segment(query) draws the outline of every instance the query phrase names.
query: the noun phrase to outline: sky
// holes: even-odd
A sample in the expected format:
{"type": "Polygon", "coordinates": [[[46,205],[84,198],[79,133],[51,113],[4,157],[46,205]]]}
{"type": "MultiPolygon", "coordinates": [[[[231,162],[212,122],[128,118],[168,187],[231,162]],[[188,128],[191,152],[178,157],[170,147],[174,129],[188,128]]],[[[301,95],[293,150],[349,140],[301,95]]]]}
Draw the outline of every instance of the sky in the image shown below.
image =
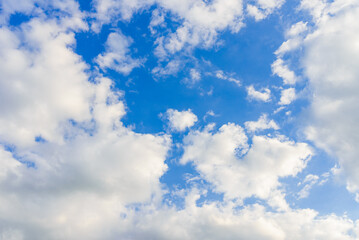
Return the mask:
{"type": "Polygon", "coordinates": [[[31,0],[0,0],[0,240],[40,240],[57,239],[184,240],[203,239],[334,240],[359,239],[359,125],[359,20],[359,0],[353,0],[31,0]]]}

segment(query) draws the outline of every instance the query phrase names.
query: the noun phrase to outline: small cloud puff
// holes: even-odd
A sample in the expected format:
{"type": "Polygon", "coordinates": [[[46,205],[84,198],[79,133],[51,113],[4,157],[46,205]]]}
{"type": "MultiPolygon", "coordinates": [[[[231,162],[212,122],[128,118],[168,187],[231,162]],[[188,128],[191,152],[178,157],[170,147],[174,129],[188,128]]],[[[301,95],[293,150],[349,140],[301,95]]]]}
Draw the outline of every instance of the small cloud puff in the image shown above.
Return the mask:
{"type": "Polygon", "coordinates": [[[248,132],[254,132],[262,130],[271,129],[278,130],[279,128],[279,127],[273,120],[269,120],[267,116],[267,114],[263,114],[258,120],[259,121],[251,121],[245,122],[245,126],[248,132]]]}
{"type": "Polygon", "coordinates": [[[282,90],[279,105],[288,105],[293,101],[296,99],[296,93],[294,88],[290,88],[282,90]]]}
{"type": "Polygon", "coordinates": [[[168,109],[165,115],[169,122],[169,126],[171,130],[180,132],[184,131],[188,128],[192,127],[198,120],[197,116],[189,109],[186,111],[180,111],[172,109],[168,109]]]}
{"type": "Polygon", "coordinates": [[[277,75],[278,76],[283,79],[284,84],[292,85],[296,83],[297,81],[297,77],[293,71],[289,69],[289,67],[285,64],[283,60],[279,58],[279,59],[276,60],[271,66],[273,74],[277,75]]]}
{"type": "Polygon", "coordinates": [[[189,87],[191,87],[200,81],[202,76],[201,77],[201,72],[198,70],[194,68],[191,68],[189,71],[189,77],[185,78],[184,78],[182,82],[184,83],[189,87]]]}
{"type": "Polygon", "coordinates": [[[247,87],[247,90],[248,98],[251,100],[255,99],[253,100],[268,102],[270,101],[270,96],[271,92],[270,89],[266,88],[261,91],[257,91],[252,84],[251,86],[247,87]]]}
{"type": "Polygon", "coordinates": [[[269,15],[271,14],[277,9],[281,7],[285,1],[283,0],[257,0],[255,4],[256,5],[248,4],[247,7],[247,11],[248,15],[255,18],[255,21],[260,21],[264,19],[269,15]]]}
{"type": "Polygon", "coordinates": [[[141,66],[143,62],[143,59],[133,59],[130,55],[130,47],[133,42],[132,38],[125,36],[121,32],[117,31],[118,32],[110,33],[105,45],[106,49],[106,52],[99,55],[98,56],[95,61],[99,65],[101,69],[105,70],[108,69],[112,69],[116,71],[125,75],[130,74],[133,69],[141,66]]]}

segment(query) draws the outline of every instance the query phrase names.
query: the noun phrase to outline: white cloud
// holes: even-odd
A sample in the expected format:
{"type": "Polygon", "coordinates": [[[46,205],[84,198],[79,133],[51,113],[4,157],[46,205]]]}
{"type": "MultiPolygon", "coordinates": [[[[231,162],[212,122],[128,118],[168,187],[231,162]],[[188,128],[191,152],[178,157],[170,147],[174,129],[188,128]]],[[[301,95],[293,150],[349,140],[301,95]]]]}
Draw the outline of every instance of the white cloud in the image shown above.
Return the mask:
{"type": "Polygon", "coordinates": [[[263,114],[258,120],[259,121],[249,121],[245,122],[245,126],[248,132],[255,132],[263,130],[270,129],[278,130],[279,128],[277,124],[276,124],[274,120],[269,120],[267,114],[263,114]]]}
{"type": "Polygon", "coordinates": [[[301,22],[298,22],[292,26],[291,27],[287,32],[286,35],[289,37],[296,37],[301,34],[307,31],[308,27],[307,26],[307,22],[299,21],[301,22]]]}
{"type": "Polygon", "coordinates": [[[348,9],[358,7],[358,2],[355,0],[336,0],[331,2],[324,0],[302,0],[300,4],[300,9],[303,10],[307,10],[312,15],[314,22],[318,24],[323,23],[330,19],[330,17],[348,9]]]}
{"type": "Polygon", "coordinates": [[[294,88],[287,88],[289,89],[285,89],[281,91],[281,96],[280,100],[279,105],[288,105],[293,102],[296,98],[296,93],[294,88]]]}
{"type": "MultiPolygon", "coordinates": [[[[181,209],[163,205],[163,190],[160,180],[167,168],[165,161],[170,145],[169,135],[139,134],[123,126],[121,119],[126,112],[124,103],[119,100],[121,93],[115,91],[111,80],[98,76],[90,83],[86,65],[71,49],[75,43],[74,34],[71,30],[74,26],[86,28],[77,15],[66,19],[48,20],[35,19],[17,29],[0,28],[0,141],[14,147],[10,150],[0,145],[0,239],[12,240],[27,239],[261,239],[345,239],[357,239],[359,231],[358,224],[346,218],[334,215],[320,216],[313,210],[307,209],[293,210],[286,204],[284,188],[280,181],[282,177],[294,176],[304,168],[312,152],[308,145],[289,141],[279,136],[273,138],[254,136],[250,149],[242,127],[232,124],[223,125],[218,132],[209,127],[202,131],[192,131],[185,139],[185,151],[181,163],[191,162],[199,172],[201,177],[210,183],[215,191],[225,195],[225,200],[220,202],[206,200],[203,204],[198,201],[205,191],[191,189],[185,192],[185,206],[181,209]],[[259,204],[240,206],[233,199],[243,199],[252,196],[262,198],[272,207],[280,211],[270,211],[259,204]],[[38,135],[47,141],[39,143],[34,141],[38,135]]],[[[354,10],[347,10],[351,14],[330,19],[327,23],[322,22],[317,31],[306,41],[307,55],[304,63],[315,97],[311,107],[314,124],[308,129],[309,137],[319,145],[338,155],[342,166],[348,177],[348,189],[356,191],[358,183],[356,174],[358,170],[356,144],[358,139],[356,102],[357,56],[356,45],[357,25],[354,10]],[[330,51],[337,43],[339,51],[330,51]],[[343,27],[350,23],[354,25],[347,30],[343,27]]],[[[232,20],[230,8],[236,5],[214,1],[206,13],[210,15],[216,14],[217,27],[205,29],[201,34],[212,30],[225,29],[232,20]]],[[[205,26],[207,20],[196,14],[208,6],[203,1],[189,6],[189,2],[166,1],[179,12],[199,8],[186,21],[205,26]]],[[[190,110],[180,112],[172,109],[173,121],[169,119],[171,124],[180,130],[193,126],[198,119],[190,110]]],[[[147,1],[116,1],[109,0],[101,2],[109,7],[113,3],[121,7],[122,18],[127,19],[147,1]]],[[[247,123],[250,129],[275,128],[275,123],[262,116],[258,122],[247,123]]],[[[251,85],[253,98],[270,101],[270,89],[258,92],[251,85]]],[[[122,61],[122,55],[113,57],[109,51],[102,56],[114,61],[122,61]]],[[[179,63],[168,66],[168,72],[178,68],[179,63]]],[[[308,185],[316,179],[312,176],[303,181],[308,185]]],[[[29,1],[24,3],[24,11],[33,11],[26,5],[29,1]]],[[[15,4],[19,2],[2,1],[7,4],[15,4]]],[[[126,52],[121,46],[119,51],[126,52]]],[[[184,39],[184,46],[189,43],[184,39]]]]}
{"type": "MultiPolygon", "coordinates": [[[[242,200],[248,197],[255,196],[264,199],[271,199],[283,195],[277,190],[280,186],[279,177],[294,176],[304,168],[308,159],[312,153],[310,148],[305,143],[295,143],[277,138],[269,138],[262,136],[254,136],[252,140],[252,146],[248,149],[247,137],[242,128],[234,124],[222,125],[218,132],[212,132],[208,129],[190,132],[184,139],[184,154],[181,160],[182,165],[191,162],[204,179],[212,184],[216,192],[220,193],[224,193],[226,198],[242,200]]],[[[278,207],[284,209],[287,207],[285,202],[278,207]]],[[[271,204],[275,205],[278,203],[274,202],[271,204]]]]}
{"type": "Polygon", "coordinates": [[[284,62],[282,58],[284,55],[298,49],[303,43],[305,37],[308,30],[307,22],[300,21],[295,24],[291,26],[291,28],[286,31],[286,36],[287,40],[281,44],[281,46],[274,52],[277,56],[277,60],[272,64],[272,70],[274,74],[276,74],[284,79],[285,84],[294,84],[296,81],[296,77],[293,71],[292,72],[284,62]]]}
{"type": "MultiPolygon", "coordinates": [[[[95,5],[96,7],[96,15],[98,20],[103,23],[107,23],[114,19],[119,15],[122,19],[130,19],[133,13],[149,6],[156,4],[168,12],[172,13],[171,17],[182,23],[176,30],[161,38],[162,40],[158,42],[157,56],[164,57],[169,54],[173,54],[187,47],[192,48],[198,46],[206,48],[211,47],[215,44],[218,32],[227,29],[237,32],[242,26],[242,0],[217,0],[208,2],[193,0],[188,0],[180,2],[173,0],[140,0],[132,1],[97,0],[95,5]]],[[[98,30],[101,24],[96,23],[92,26],[98,30]]]]}
{"type": "Polygon", "coordinates": [[[201,73],[198,69],[194,68],[191,68],[189,71],[189,77],[184,78],[184,79],[181,81],[189,87],[192,87],[201,80],[202,76],[201,77],[201,73]]]}
{"type": "Polygon", "coordinates": [[[289,67],[285,64],[283,60],[279,58],[279,59],[276,60],[271,66],[273,74],[275,74],[282,78],[285,85],[286,84],[292,85],[296,83],[297,79],[297,78],[294,72],[289,69],[289,67]]]}
{"type": "Polygon", "coordinates": [[[247,6],[247,11],[250,16],[254,17],[256,21],[258,21],[262,20],[266,18],[266,14],[262,11],[256,6],[249,4],[247,6]]]}
{"type": "Polygon", "coordinates": [[[190,75],[192,80],[195,81],[199,81],[201,79],[201,75],[199,71],[195,69],[192,68],[190,71],[190,75]]]}
{"type": "Polygon", "coordinates": [[[172,109],[168,109],[165,114],[169,122],[169,126],[172,130],[182,132],[180,131],[185,131],[186,129],[191,127],[196,123],[198,119],[196,115],[192,113],[191,109],[190,109],[186,111],[180,111],[172,109]]]}
{"type": "Polygon", "coordinates": [[[263,9],[273,9],[281,7],[285,2],[285,0],[256,0],[257,5],[261,7],[263,9]]]}
{"type": "MultiPolygon", "coordinates": [[[[359,192],[359,165],[357,159],[359,152],[356,144],[359,140],[359,129],[356,124],[359,122],[358,95],[359,85],[357,80],[359,77],[359,49],[358,45],[359,37],[359,25],[357,18],[359,11],[358,1],[341,1],[337,0],[326,4],[324,9],[319,15],[316,4],[311,10],[316,18],[316,27],[312,34],[308,36],[304,44],[305,48],[305,55],[303,62],[305,73],[309,80],[310,88],[313,93],[307,131],[308,138],[315,142],[316,145],[326,150],[331,154],[335,155],[339,160],[340,165],[347,180],[347,188],[353,192],[359,192]]],[[[308,6],[309,1],[303,1],[302,5],[308,6]]]]}
{"type": "Polygon", "coordinates": [[[96,239],[100,238],[111,239],[111,232],[115,231],[121,219],[121,214],[126,210],[124,205],[136,202],[149,201],[156,194],[160,193],[159,177],[163,174],[166,169],[164,162],[168,147],[165,138],[148,135],[136,134],[120,127],[117,131],[102,133],[91,136],[84,134],[79,136],[63,145],[51,144],[42,145],[35,149],[35,153],[28,153],[22,158],[35,163],[36,168],[27,168],[25,164],[20,164],[16,159],[11,159],[13,166],[7,165],[7,174],[5,179],[1,179],[0,186],[0,214],[0,233],[9,228],[20,231],[28,239],[96,239]]]}
{"type": "MultiPolygon", "coordinates": [[[[198,0],[187,0],[179,2],[175,0],[127,0],[123,1],[107,0],[96,0],[94,4],[96,10],[95,17],[96,21],[93,22],[92,27],[95,31],[100,31],[102,25],[120,20],[129,21],[134,13],[148,9],[154,5],[156,6],[150,24],[150,30],[156,39],[155,43],[156,47],[154,53],[159,59],[159,65],[153,69],[153,73],[157,76],[175,75],[179,69],[179,64],[174,65],[174,62],[168,58],[179,52],[186,54],[197,47],[207,49],[222,44],[218,39],[218,35],[225,31],[229,30],[233,32],[238,32],[243,26],[243,4],[242,0],[216,0],[212,1],[198,0]],[[166,23],[166,17],[180,24],[174,29],[167,28],[166,23]],[[156,27],[166,28],[167,31],[158,32],[156,27]]],[[[267,1],[260,0],[255,3],[267,16],[280,7],[284,1],[267,1]]],[[[240,86],[240,81],[231,77],[226,79],[240,86]]],[[[194,83],[188,79],[185,79],[185,82],[194,83]]]]}
{"type": "Polygon", "coordinates": [[[0,161],[2,167],[0,171],[0,237],[7,239],[112,239],[111,235],[128,204],[147,202],[160,197],[163,190],[159,180],[167,168],[165,162],[171,139],[166,135],[138,134],[123,126],[120,120],[125,113],[124,103],[119,100],[121,93],[114,91],[111,80],[98,76],[92,82],[88,82],[87,68],[81,57],[73,53],[74,35],[68,28],[66,19],[43,21],[39,19],[34,19],[13,31],[5,27],[1,27],[0,42],[0,132],[1,143],[11,146],[11,150],[0,146],[0,161]],[[45,142],[34,142],[37,136],[44,138],[45,142]]]}
{"type": "Polygon", "coordinates": [[[182,66],[182,65],[181,61],[175,59],[170,61],[164,67],[160,66],[153,68],[152,73],[153,74],[157,77],[161,77],[175,74],[179,71],[182,66]]]}
{"type": "Polygon", "coordinates": [[[300,4],[300,8],[302,9],[309,10],[314,19],[318,21],[322,16],[327,5],[326,4],[327,1],[325,0],[302,0],[300,4]]]}
{"type": "Polygon", "coordinates": [[[30,152],[24,151],[17,153],[21,160],[34,163],[34,168],[27,168],[25,164],[19,164],[18,160],[12,159],[5,162],[8,167],[6,177],[1,183],[2,189],[5,193],[1,194],[5,200],[8,191],[17,193],[18,197],[29,194],[51,194],[51,189],[62,192],[59,197],[77,193],[101,195],[112,195],[122,204],[149,200],[154,192],[159,190],[159,179],[167,168],[164,162],[170,142],[168,136],[156,136],[148,134],[137,134],[122,126],[120,119],[124,112],[123,103],[117,100],[109,104],[109,98],[113,98],[109,89],[111,82],[103,78],[97,87],[95,104],[93,108],[93,115],[96,125],[96,129],[88,129],[92,134],[72,126],[68,126],[69,135],[65,142],[60,144],[50,142],[38,144],[32,148],[30,152]],[[11,175],[16,176],[17,185],[11,184],[11,175]]]}
{"type": "Polygon", "coordinates": [[[103,79],[97,85],[95,102],[93,115],[96,126],[92,134],[83,131],[73,126],[69,126],[69,134],[66,141],[60,144],[51,142],[38,144],[27,151],[14,152],[18,159],[14,159],[11,153],[0,148],[2,168],[0,175],[0,235],[16,234],[26,236],[26,239],[81,239],[112,238],[109,232],[116,228],[126,204],[150,201],[156,194],[160,196],[161,190],[159,179],[168,168],[164,163],[170,142],[167,136],[156,136],[148,134],[137,134],[128,129],[124,128],[119,120],[124,113],[123,103],[116,100],[116,96],[112,96],[109,80],[103,79]],[[27,163],[20,163],[20,161],[31,162],[35,167],[27,167],[27,163]],[[15,233],[7,231],[14,228],[15,233]]]}
{"type": "Polygon", "coordinates": [[[305,177],[303,181],[298,183],[298,186],[300,186],[304,185],[301,190],[297,193],[298,199],[306,198],[309,196],[310,192],[310,191],[315,185],[319,185],[320,186],[324,184],[329,180],[330,174],[329,172],[324,172],[326,173],[321,174],[321,176],[313,175],[314,174],[309,174],[305,177]]]}
{"type": "Polygon", "coordinates": [[[240,80],[234,78],[230,76],[229,76],[222,71],[220,70],[218,71],[216,71],[215,74],[216,77],[222,80],[226,80],[227,81],[232,82],[238,86],[241,86],[241,84],[240,80]]]}
{"type": "Polygon", "coordinates": [[[5,150],[3,146],[0,146],[0,162],[2,167],[0,171],[0,181],[2,181],[7,178],[8,178],[8,176],[12,174],[14,170],[20,166],[21,166],[21,163],[17,161],[13,161],[12,157],[13,158],[11,153],[6,151],[5,150]]]}
{"type": "Polygon", "coordinates": [[[133,42],[132,38],[124,36],[121,32],[113,32],[115,33],[110,33],[106,42],[106,52],[99,55],[96,59],[97,64],[103,69],[112,69],[120,73],[127,75],[135,68],[140,67],[143,61],[144,60],[134,59],[130,56],[130,47],[133,42]]]}
{"type": "Polygon", "coordinates": [[[35,0],[30,1],[28,0],[10,1],[12,0],[3,0],[0,4],[1,4],[2,14],[0,15],[1,23],[3,24],[7,21],[11,14],[15,13],[16,12],[29,13],[34,9],[35,5],[35,0]]]}
{"type": "Polygon", "coordinates": [[[120,1],[114,0],[93,0],[93,4],[96,10],[94,16],[97,20],[92,23],[91,27],[95,32],[99,32],[103,24],[110,23],[112,21],[116,21],[120,20],[129,21],[134,13],[153,4],[154,4],[155,0],[124,0],[120,1]]]}
{"type": "Polygon", "coordinates": [[[165,14],[164,12],[159,10],[160,9],[154,9],[152,12],[151,20],[149,26],[149,28],[152,34],[156,34],[157,32],[155,28],[160,26],[163,27],[166,25],[165,20],[165,14]]]}
{"type": "Polygon", "coordinates": [[[203,118],[204,121],[206,121],[209,116],[214,117],[219,115],[215,114],[216,113],[212,110],[209,110],[209,112],[208,110],[203,118]]]}
{"type": "MultiPolygon", "coordinates": [[[[72,16],[66,20],[65,20],[67,25],[73,28],[87,28],[87,25],[83,22],[84,15],[79,9],[79,2],[72,0],[55,0],[51,1],[39,0],[19,0],[15,1],[11,0],[2,0],[0,3],[1,7],[0,24],[6,24],[9,20],[11,15],[17,13],[22,13],[28,15],[32,14],[32,15],[43,19],[43,20],[47,18],[45,11],[49,9],[57,10],[56,14],[63,16],[72,16]]],[[[65,18],[62,18],[63,23],[65,18]]]]}
{"type": "Polygon", "coordinates": [[[271,91],[267,88],[261,90],[263,91],[259,91],[255,90],[254,86],[252,85],[246,88],[247,90],[248,97],[249,99],[253,99],[255,100],[267,102],[271,100],[270,99],[271,91]]]}
{"type": "Polygon", "coordinates": [[[284,64],[284,61],[280,58],[282,56],[287,53],[297,49],[300,47],[303,41],[303,39],[299,37],[295,37],[291,38],[291,37],[286,41],[281,44],[281,45],[275,52],[276,55],[279,56],[279,58],[275,61],[282,61],[284,64]]]}
{"type": "Polygon", "coordinates": [[[348,240],[352,240],[356,239],[358,228],[358,224],[345,217],[339,217],[334,215],[318,216],[318,213],[313,210],[308,209],[300,210],[292,210],[285,212],[267,212],[264,206],[256,204],[245,207],[237,211],[234,204],[205,203],[202,207],[196,206],[195,202],[200,196],[199,192],[192,191],[186,197],[186,208],[178,211],[172,208],[159,210],[154,213],[150,209],[147,213],[134,218],[135,225],[127,228],[127,231],[122,236],[131,236],[131,239],[157,239],[161,240],[170,239],[178,240],[203,239],[213,240],[222,239],[226,240],[237,239],[256,240],[254,239],[275,240],[300,240],[304,239],[313,240],[334,240],[339,239],[348,240]]]}
{"type": "Polygon", "coordinates": [[[271,67],[272,69],[272,73],[282,78],[283,80],[284,84],[293,85],[299,80],[295,73],[291,70],[286,62],[282,59],[284,55],[298,49],[303,43],[305,37],[305,33],[308,31],[307,22],[300,21],[295,24],[285,33],[287,40],[281,44],[281,46],[274,52],[277,56],[276,61],[272,63],[271,67]]]}
{"type": "Polygon", "coordinates": [[[168,35],[163,42],[163,47],[166,51],[166,53],[172,54],[177,52],[186,47],[192,48],[198,46],[205,48],[211,47],[216,43],[218,32],[227,29],[237,32],[242,26],[242,1],[228,0],[217,0],[209,2],[189,0],[183,2],[179,2],[174,0],[166,1],[168,0],[159,0],[158,2],[161,6],[170,11],[176,16],[179,16],[183,21],[182,25],[176,29],[176,31],[168,35]]]}
{"type": "Polygon", "coordinates": [[[264,19],[269,15],[276,9],[280,8],[283,4],[286,1],[284,0],[256,0],[255,5],[249,4],[247,6],[247,11],[250,16],[254,17],[256,21],[259,21],[264,19]]]}
{"type": "Polygon", "coordinates": [[[309,196],[309,192],[314,185],[318,182],[319,178],[317,175],[316,175],[308,174],[303,181],[304,182],[299,185],[305,184],[305,185],[298,193],[298,199],[307,198],[309,196]]]}
{"type": "Polygon", "coordinates": [[[22,146],[34,144],[36,136],[40,136],[50,141],[62,141],[61,130],[61,125],[66,123],[70,119],[77,121],[90,120],[90,102],[95,88],[87,81],[88,76],[83,71],[88,67],[82,62],[80,57],[71,51],[70,46],[74,44],[74,35],[66,32],[66,28],[50,20],[45,23],[39,20],[33,20],[27,24],[23,25],[19,31],[13,32],[5,27],[1,28],[0,47],[0,71],[1,75],[0,82],[0,138],[2,142],[15,143],[22,146]]]}
{"type": "Polygon", "coordinates": [[[184,82],[190,86],[193,85],[201,80],[201,75],[200,71],[196,70],[198,69],[192,68],[189,73],[190,75],[190,77],[185,79],[184,82]]]}

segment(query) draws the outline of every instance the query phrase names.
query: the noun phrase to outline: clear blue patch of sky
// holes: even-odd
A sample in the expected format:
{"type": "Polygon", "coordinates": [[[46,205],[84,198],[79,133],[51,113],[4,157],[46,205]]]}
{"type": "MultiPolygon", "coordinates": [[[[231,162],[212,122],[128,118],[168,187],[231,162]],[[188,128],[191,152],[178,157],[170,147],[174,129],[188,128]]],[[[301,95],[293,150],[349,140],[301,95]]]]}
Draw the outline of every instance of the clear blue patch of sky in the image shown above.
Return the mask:
{"type": "Polygon", "coordinates": [[[13,27],[16,27],[20,25],[25,22],[28,22],[31,18],[31,16],[21,13],[15,13],[11,15],[9,21],[9,25],[13,27]]]}

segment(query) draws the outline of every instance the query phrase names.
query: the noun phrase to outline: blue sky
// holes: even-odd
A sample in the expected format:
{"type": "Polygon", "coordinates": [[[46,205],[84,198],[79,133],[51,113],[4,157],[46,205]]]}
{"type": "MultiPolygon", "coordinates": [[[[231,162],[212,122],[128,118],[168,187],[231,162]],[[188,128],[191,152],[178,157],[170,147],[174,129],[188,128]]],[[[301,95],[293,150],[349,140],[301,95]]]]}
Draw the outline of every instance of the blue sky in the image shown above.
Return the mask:
{"type": "Polygon", "coordinates": [[[359,235],[359,168],[357,144],[359,140],[358,77],[359,47],[358,0],[182,0],[53,0],[0,0],[0,239],[294,239],[357,239],[359,235]]]}

